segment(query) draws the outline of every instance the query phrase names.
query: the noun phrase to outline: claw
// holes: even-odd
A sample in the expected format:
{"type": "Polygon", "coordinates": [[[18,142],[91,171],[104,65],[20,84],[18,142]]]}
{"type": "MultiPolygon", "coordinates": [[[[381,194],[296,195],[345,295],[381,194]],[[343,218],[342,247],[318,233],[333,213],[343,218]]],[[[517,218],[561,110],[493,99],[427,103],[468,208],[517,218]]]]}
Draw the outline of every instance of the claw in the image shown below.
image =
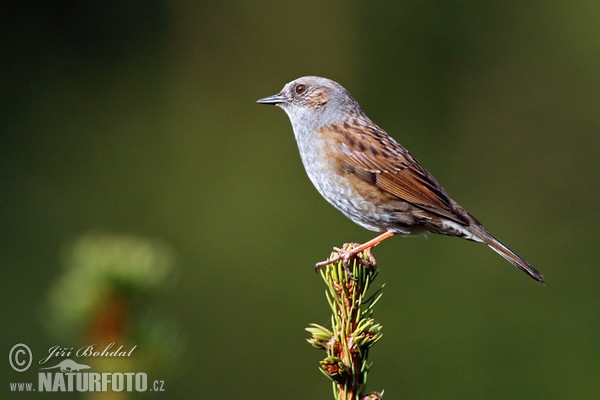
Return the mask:
{"type": "MultiPolygon", "coordinates": [[[[354,247],[353,249],[347,250],[343,248],[333,247],[334,252],[338,253],[337,257],[320,262],[315,265],[315,271],[318,272],[320,268],[324,267],[342,260],[344,268],[350,277],[352,274],[349,268],[350,261],[355,259],[362,265],[368,268],[376,268],[377,263],[371,252],[371,248],[362,249],[359,247],[354,247]],[[366,260],[361,257],[357,257],[360,253],[363,253],[367,256],[368,260],[366,260]]],[[[357,244],[345,244],[344,247],[350,246],[360,246],[357,244]]]]}
{"type": "Polygon", "coordinates": [[[348,271],[348,267],[350,260],[357,259],[357,255],[364,251],[369,261],[359,258],[358,261],[364,266],[368,268],[375,268],[377,265],[376,261],[371,252],[371,249],[388,238],[394,235],[394,232],[390,231],[386,231],[375,238],[361,245],[354,243],[346,244],[342,247],[352,246],[354,248],[350,250],[346,250],[335,247],[332,249],[339,254],[337,257],[317,263],[315,266],[315,272],[318,272],[320,268],[339,261],[343,260],[346,271],[348,271]]]}

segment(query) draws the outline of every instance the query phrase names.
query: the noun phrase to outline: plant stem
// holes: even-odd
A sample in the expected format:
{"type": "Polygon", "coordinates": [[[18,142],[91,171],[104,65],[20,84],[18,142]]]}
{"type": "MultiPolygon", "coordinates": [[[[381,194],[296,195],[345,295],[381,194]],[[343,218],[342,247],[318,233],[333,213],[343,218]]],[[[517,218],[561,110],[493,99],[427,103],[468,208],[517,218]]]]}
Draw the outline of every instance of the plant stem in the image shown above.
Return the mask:
{"type": "MultiPolygon", "coordinates": [[[[382,296],[381,287],[369,296],[365,295],[377,274],[377,267],[374,259],[369,252],[362,252],[345,267],[343,260],[322,267],[319,271],[327,287],[326,296],[332,312],[331,320],[332,330],[314,323],[305,329],[313,335],[307,340],[315,347],[327,351],[327,356],[320,364],[320,370],[333,381],[333,392],[337,400],[381,399],[381,394],[376,392],[365,394],[367,375],[369,369],[368,356],[369,348],[381,338],[382,326],[371,318],[375,304],[382,296]]],[[[357,244],[345,244],[342,250],[347,251],[354,248],[357,244]]],[[[338,258],[338,252],[332,252],[330,259],[338,258]]]]}

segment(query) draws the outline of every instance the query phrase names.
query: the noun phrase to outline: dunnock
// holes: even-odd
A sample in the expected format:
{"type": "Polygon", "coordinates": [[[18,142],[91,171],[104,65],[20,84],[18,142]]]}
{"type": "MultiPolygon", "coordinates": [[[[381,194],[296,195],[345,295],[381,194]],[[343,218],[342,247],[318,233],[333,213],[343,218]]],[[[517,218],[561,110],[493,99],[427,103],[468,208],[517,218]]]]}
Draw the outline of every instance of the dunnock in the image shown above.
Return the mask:
{"type": "Polygon", "coordinates": [[[361,252],[370,249],[395,234],[408,235],[428,232],[459,237],[478,242],[483,242],[515,266],[539,282],[544,283],[542,275],[523,259],[491,235],[480,222],[450,197],[436,180],[408,151],[368,118],[354,98],[338,83],[322,77],[306,76],[288,83],[279,94],[260,99],[257,103],[275,105],[283,109],[290,118],[304,167],[311,181],[322,196],[347,217],[364,228],[382,233],[375,238],[349,251],[340,251],[340,257],[317,264],[321,266],[342,259],[347,262],[361,252]]]}

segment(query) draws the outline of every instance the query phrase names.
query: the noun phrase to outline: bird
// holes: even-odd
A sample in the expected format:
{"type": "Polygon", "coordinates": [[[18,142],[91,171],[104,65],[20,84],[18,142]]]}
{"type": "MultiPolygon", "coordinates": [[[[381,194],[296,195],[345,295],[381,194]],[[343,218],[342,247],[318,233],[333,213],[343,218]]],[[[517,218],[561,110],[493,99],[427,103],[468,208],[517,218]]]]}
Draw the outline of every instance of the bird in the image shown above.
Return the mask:
{"type": "Polygon", "coordinates": [[[274,105],[284,110],[290,120],[303,165],[310,180],[321,195],[332,205],[353,222],[371,231],[378,232],[378,236],[349,250],[336,249],[340,256],[317,264],[317,268],[342,259],[346,263],[364,251],[368,251],[390,237],[397,235],[420,235],[430,233],[452,236],[483,243],[533,279],[544,284],[544,278],[535,268],[488,232],[478,220],[450,197],[434,177],[399,143],[369,118],[359,104],[343,86],[333,80],[316,76],[304,76],[286,84],[279,93],[256,100],[259,104],[274,105]]]}

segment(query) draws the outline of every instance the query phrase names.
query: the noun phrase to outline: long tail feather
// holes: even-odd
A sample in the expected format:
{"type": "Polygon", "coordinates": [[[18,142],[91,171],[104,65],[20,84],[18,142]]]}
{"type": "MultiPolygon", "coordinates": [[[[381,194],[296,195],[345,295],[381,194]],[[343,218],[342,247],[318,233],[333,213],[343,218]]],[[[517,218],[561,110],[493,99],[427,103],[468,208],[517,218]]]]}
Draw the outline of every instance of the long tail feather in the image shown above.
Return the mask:
{"type": "Polygon", "coordinates": [[[479,233],[476,235],[493,250],[516,267],[524,272],[537,281],[543,284],[545,283],[542,275],[538,271],[522,258],[493,236],[486,231],[479,233]]]}

